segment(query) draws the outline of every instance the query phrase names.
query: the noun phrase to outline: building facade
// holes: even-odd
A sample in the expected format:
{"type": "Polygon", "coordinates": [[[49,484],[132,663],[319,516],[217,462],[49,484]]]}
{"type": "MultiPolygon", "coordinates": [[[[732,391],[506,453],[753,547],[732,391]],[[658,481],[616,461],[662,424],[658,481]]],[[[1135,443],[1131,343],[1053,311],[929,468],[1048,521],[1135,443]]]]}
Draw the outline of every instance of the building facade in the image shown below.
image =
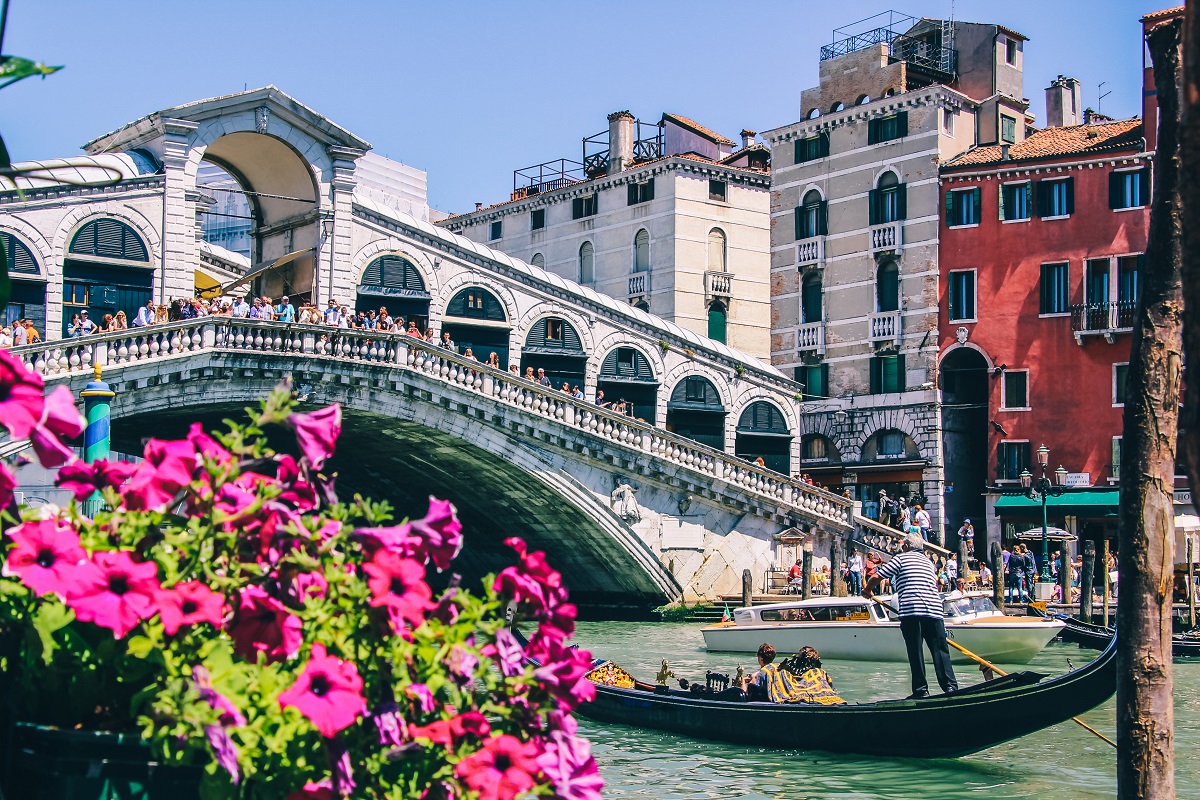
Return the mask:
{"type": "Polygon", "coordinates": [[[626,111],[609,115],[609,132],[584,139],[583,162],[561,160],[516,171],[511,200],[441,221],[443,227],[654,314],[765,361],[769,348],[769,173],[766,149],[753,143],[754,132],[744,130],[742,147],[686,118],[666,113],[657,124],[641,123],[626,111]]]}
{"type": "Polygon", "coordinates": [[[869,515],[875,513],[880,490],[922,501],[941,530],[943,483],[942,433],[937,388],[940,197],[937,166],[981,142],[1022,142],[1028,123],[1021,79],[1025,37],[1002,26],[884,16],[835,32],[834,43],[821,49],[820,85],[802,92],[803,120],[762,134],[772,151],[772,362],[804,384],[805,409],[801,468],[826,486],[850,490],[869,515]]]}

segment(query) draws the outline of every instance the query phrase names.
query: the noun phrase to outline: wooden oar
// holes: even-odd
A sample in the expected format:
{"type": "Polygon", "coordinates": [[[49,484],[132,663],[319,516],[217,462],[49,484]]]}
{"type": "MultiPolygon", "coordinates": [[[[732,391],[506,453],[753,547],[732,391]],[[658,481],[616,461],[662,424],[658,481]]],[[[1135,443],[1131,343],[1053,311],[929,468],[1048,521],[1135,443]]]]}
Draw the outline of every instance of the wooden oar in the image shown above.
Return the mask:
{"type": "MultiPolygon", "coordinates": [[[[1007,676],[1006,672],[948,637],[946,641],[949,645],[973,660],[980,665],[1002,677],[1007,676]]],[[[1072,717],[1072,720],[1107,743],[1116,748],[1116,743],[1086,723],[1078,717],[1072,717]]],[[[876,597],[872,595],[871,599],[882,607],[899,615],[898,610],[891,606],[882,602],[876,597]]]]}

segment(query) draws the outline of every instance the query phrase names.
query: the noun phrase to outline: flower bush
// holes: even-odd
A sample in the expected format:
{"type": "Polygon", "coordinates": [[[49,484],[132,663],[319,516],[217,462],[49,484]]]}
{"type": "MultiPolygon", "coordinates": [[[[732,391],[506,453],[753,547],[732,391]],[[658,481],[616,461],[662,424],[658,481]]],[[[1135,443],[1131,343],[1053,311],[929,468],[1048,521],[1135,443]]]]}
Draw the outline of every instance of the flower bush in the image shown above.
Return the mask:
{"type": "Polygon", "coordinates": [[[322,468],[334,452],[342,421],[339,406],[300,414],[284,384],[249,413],[249,423],[210,435],[195,424],[182,441],[148,440],[141,463],[79,462],[64,442],[85,427],[65,387],[45,395],[41,379],[7,352],[0,352],[0,423],[15,437],[29,437],[44,465],[63,465],[57,483],[75,496],[65,509],[16,510],[12,503],[13,475],[0,463],[0,496],[5,536],[0,595],[0,652],[9,700],[19,719],[67,727],[138,731],[162,763],[204,766],[203,798],[509,798],[534,795],[580,800],[600,797],[601,782],[587,742],[578,737],[571,711],[592,696],[589,655],[567,645],[576,617],[560,575],[519,539],[509,539],[516,561],[472,594],[449,571],[464,539],[452,504],[432,498],[425,517],[396,524],[387,505],[360,498],[341,503],[322,468]],[[298,457],[271,450],[265,434],[274,425],[294,432],[298,457]],[[505,623],[506,605],[534,631],[524,645],[505,623]],[[93,519],[82,513],[81,503],[96,495],[104,501],[93,519]],[[437,593],[430,586],[430,569],[441,573],[437,593]]]}

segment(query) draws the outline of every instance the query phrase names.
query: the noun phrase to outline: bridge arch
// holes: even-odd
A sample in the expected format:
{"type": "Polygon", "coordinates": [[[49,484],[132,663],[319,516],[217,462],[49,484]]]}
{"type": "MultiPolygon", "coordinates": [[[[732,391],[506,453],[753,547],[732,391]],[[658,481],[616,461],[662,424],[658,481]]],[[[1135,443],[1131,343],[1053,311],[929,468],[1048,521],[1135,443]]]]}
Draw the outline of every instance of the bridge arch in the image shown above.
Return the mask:
{"type": "Polygon", "coordinates": [[[596,358],[599,365],[595,383],[597,395],[603,390],[605,403],[612,403],[615,407],[623,401],[627,404],[627,413],[636,418],[640,418],[653,425],[658,425],[658,395],[661,383],[652,361],[640,347],[617,344],[606,352],[602,351],[596,358]]]}
{"type": "Polygon", "coordinates": [[[246,276],[252,292],[274,297],[284,293],[303,302],[314,296],[316,254],[321,244],[320,212],[325,189],[318,174],[331,175],[332,164],[323,146],[310,136],[300,132],[263,107],[227,118],[202,122],[192,134],[185,173],[187,185],[198,188],[201,162],[207,162],[220,168],[239,185],[231,191],[244,193],[253,221],[250,233],[250,261],[255,269],[246,276]]]}
{"type": "MultiPolygon", "coordinates": [[[[572,599],[593,606],[651,607],[678,596],[681,587],[644,541],[604,502],[586,490],[547,452],[515,444],[505,426],[472,425],[470,438],[464,438],[462,414],[453,407],[408,402],[401,393],[361,392],[351,386],[328,381],[315,389],[320,403],[339,402],[343,407],[343,433],[329,468],[339,473],[339,485],[394,505],[398,517],[421,514],[429,494],[451,500],[460,511],[467,543],[454,569],[473,581],[512,562],[512,554],[501,542],[510,535],[523,536],[532,548],[545,550],[557,568],[571,576],[572,599]]],[[[186,381],[171,386],[171,405],[163,407],[163,389],[146,381],[130,382],[118,395],[113,414],[113,443],[117,450],[137,452],[148,428],[162,438],[181,437],[197,418],[208,429],[220,427],[222,417],[240,418],[240,409],[270,390],[274,377],[222,377],[219,369],[214,379],[186,381]]]]}

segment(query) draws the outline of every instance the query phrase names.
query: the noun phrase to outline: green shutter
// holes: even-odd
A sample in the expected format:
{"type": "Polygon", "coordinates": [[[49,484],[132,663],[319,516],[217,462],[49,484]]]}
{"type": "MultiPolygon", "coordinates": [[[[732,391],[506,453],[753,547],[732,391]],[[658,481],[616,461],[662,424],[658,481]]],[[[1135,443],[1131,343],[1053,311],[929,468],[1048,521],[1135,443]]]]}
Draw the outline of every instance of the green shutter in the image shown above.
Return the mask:
{"type": "Polygon", "coordinates": [[[998,219],[1002,221],[1006,220],[1005,195],[1006,187],[1002,184],[997,188],[999,189],[998,198],[998,219]]]}
{"type": "Polygon", "coordinates": [[[1073,177],[1069,177],[1064,182],[1066,185],[1066,212],[1069,216],[1074,213],[1074,181],[1073,177]]]}
{"type": "Polygon", "coordinates": [[[900,183],[895,187],[896,197],[897,219],[902,220],[906,219],[907,209],[907,189],[905,183],[900,183]]]}
{"type": "Polygon", "coordinates": [[[955,217],[956,205],[956,192],[948,189],[945,194],[944,201],[945,211],[945,215],[947,227],[954,226],[957,222],[955,217]]]}
{"type": "Polygon", "coordinates": [[[1110,172],[1108,178],[1108,197],[1110,209],[1119,209],[1123,207],[1122,196],[1122,173],[1110,172]]]}
{"type": "Polygon", "coordinates": [[[897,114],[897,138],[908,136],[908,116],[907,111],[902,111],[897,114]]]}
{"type": "Polygon", "coordinates": [[[803,206],[797,206],[795,209],[794,216],[795,238],[798,241],[804,239],[803,220],[803,206]]]}
{"type": "Polygon", "coordinates": [[[627,187],[627,205],[631,206],[637,204],[639,201],[639,191],[637,183],[630,183],[627,187]]]}
{"type": "Polygon", "coordinates": [[[1149,207],[1151,198],[1150,181],[1150,170],[1144,167],[1138,174],[1141,206],[1149,207]]]}
{"type": "Polygon", "coordinates": [[[817,145],[817,157],[820,158],[828,157],[830,152],[830,138],[829,133],[825,132],[820,134],[819,133],[817,145]]]}
{"type": "Polygon", "coordinates": [[[870,363],[870,379],[869,392],[873,395],[881,393],[880,382],[882,367],[882,356],[872,356],[870,363]]]}
{"type": "Polygon", "coordinates": [[[580,219],[583,215],[583,199],[578,197],[573,199],[572,204],[572,213],[573,219],[580,219]]]}
{"type": "Polygon", "coordinates": [[[653,200],[655,195],[654,194],[655,180],[653,177],[644,185],[646,189],[646,195],[644,199],[648,201],[653,200]]]}
{"type": "Polygon", "coordinates": [[[869,224],[872,225],[878,224],[879,214],[879,189],[871,189],[868,194],[869,216],[869,224]]]}
{"type": "Polygon", "coordinates": [[[827,235],[827,210],[828,202],[823,200],[818,204],[817,225],[817,235],[827,235]]]}
{"type": "Polygon", "coordinates": [[[879,139],[879,119],[872,119],[868,121],[868,144],[871,145],[878,143],[879,139]]]}
{"type": "Polygon", "coordinates": [[[822,398],[830,397],[828,375],[829,365],[823,362],[819,366],[819,393],[822,398]]]}

